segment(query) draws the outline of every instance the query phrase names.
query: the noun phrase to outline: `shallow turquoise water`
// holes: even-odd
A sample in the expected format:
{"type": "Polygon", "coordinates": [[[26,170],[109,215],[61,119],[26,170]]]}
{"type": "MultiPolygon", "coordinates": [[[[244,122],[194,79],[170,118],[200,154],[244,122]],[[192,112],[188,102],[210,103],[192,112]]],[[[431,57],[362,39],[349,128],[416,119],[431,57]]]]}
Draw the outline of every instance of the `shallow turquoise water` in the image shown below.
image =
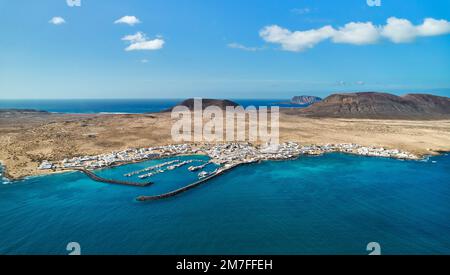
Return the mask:
{"type": "MultiPolygon", "coordinates": [[[[80,243],[83,254],[345,254],[366,254],[366,243],[378,241],[384,254],[450,254],[450,156],[436,157],[427,162],[403,161],[336,154],[329,154],[321,157],[304,157],[294,161],[270,162],[240,167],[178,197],[158,202],[139,203],[134,200],[137,196],[157,194],[192,182],[197,177],[184,168],[154,178],[155,185],[145,188],[108,185],[92,181],[80,173],[62,174],[28,179],[11,185],[0,185],[0,254],[66,254],[66,244],[75,241],[80,243]]],[[[153,161],[145,164],[135,164],[96,172],[104,176],[120,178],[123,173],[153,165],[153,161]]]]}

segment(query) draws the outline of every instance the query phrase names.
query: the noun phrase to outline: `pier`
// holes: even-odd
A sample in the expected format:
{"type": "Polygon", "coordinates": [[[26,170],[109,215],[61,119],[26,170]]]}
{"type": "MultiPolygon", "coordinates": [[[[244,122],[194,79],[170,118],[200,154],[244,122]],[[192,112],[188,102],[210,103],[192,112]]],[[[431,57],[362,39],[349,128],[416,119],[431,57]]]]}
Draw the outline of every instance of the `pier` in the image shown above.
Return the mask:
{"type": "Polygon", "coordinates": [[[239,163],[232,166],[228,168],[221,170],[220,171],[216,173],[199,180],[194,183],[170,192],[158,195],[152,196],[140,196],[136,198],[136,200],[141,202],[150,201],[154,201],[158,200],[167,199],[188,191],[201,185],[214,178],[232,170],[233,169],[241,165],[256,163],[254,162],[248,162],[244,163],[239,163]]]}
{"type": "Polygon", "coordinates": [[[203,169],[211,163],[211,161],[209,161],[201,165],[197,166],[192,166],[187,169],[192,172],[203,169]]]}
{"type": "Polygon", "coordinates": [[[141,183],[124,181],[108,179],[103,178],[90,171],[86,169],[80,168],[75,168],[71,170],[74,170],[79,171],[83,173],[89,177],[91,179],[95,181],[100,182],[111,184],[123,185],[139,187],[145,187],[153,184],[153,182],[149,182],[141,183]]]}
{"type": "Polygon", "coordinates": [[[160,164],[145,168],[145,169],[134,171],[123,175],[126,177],[132,177],[132,176],[140,174],[146,172],[152,171],[158,169],[159,169],[165,166],[174,164],[175,163],[180,162],[180,160],[174,160],[166,162],[160,164]]]}

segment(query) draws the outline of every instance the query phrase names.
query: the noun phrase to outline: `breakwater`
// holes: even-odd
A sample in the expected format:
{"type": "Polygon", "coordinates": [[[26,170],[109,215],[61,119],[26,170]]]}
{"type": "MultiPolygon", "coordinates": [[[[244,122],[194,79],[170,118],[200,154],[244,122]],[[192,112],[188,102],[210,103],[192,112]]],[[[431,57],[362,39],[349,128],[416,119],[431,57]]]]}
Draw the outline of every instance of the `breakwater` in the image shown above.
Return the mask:
{"type": "Polygon", "coordinates": [[[181,188],[163,194],[151,196],[140,196],[135,199],[138,201],[144,202],[147,201],[154,201],[158,200],[167,199],[188,191],[199,186],[204,184],[210,180],[221,175],[234,169],[239,166],[246,164],[251,164],[257,162],[255,161],[253,162],[249,162],[236,164],[228,168],[224,169],[221,170],[216,173],[206,177],[191,184],[181,188]]]}
{"type": "Polygon", "coordinates": [[[111,184],[125,185],[130,186],[141,187],[145,187],[153,184],[153,182],[149,182],[141,183],[124,181],[109,179],[105,179],[86,169],[79,168],[75,168],[71,170],[74,170],[79,171],[83,173],[93,180],[99,182],[101,182],[111,184]]]}

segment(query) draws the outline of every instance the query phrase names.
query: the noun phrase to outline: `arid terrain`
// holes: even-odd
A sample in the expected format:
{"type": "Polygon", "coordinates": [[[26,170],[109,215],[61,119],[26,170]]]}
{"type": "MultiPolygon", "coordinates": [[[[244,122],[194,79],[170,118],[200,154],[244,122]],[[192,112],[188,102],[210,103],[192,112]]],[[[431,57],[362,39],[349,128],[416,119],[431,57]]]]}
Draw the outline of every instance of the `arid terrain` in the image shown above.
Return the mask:
{"type": "Polygon", "coordinates": [[[382,119],[427,120],[440,119],[450,119],[450,98],[428,94],[408,94],[401,96],[388,93],[374,92],[361,92],[359,93],[348,93],[332,94],[323,100],[312,105],[304,109],[293,111],[309,117],[355,118],[382,119]]]}
{"type": "MultiPolygon", "coordinates": [[[[36,112],[0,112],[0,159],[6,167],[6,175],[12,179],[45,173],[37,169],[42,160],[60,160],[70,157],[84,155],[92,155],[130,148],[172,144],[171,129],[173,121],[170,113],[166,113],[131,115],[71,115],[36,112]]],[[[288,110],[283,110],[280,117],[280,141],[292,141],[304,144],[355,143],[366,146],[377,146],[407,151],[419,155],[435,154],[440,151],[450,151],[450,120],[384,120],[362,119],[312,118],[300,116],[288,110]]]]}

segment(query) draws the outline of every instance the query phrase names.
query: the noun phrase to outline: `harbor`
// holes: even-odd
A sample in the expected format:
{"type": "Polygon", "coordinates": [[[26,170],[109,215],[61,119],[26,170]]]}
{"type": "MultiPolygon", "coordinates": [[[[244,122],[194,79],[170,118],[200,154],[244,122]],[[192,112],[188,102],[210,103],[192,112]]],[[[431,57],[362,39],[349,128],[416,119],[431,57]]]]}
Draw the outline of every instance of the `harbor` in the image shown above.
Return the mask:
{"type": "MultiPolygon", "coordinates": [[[[156,175],[175,170],[182,167],[195,162],[205,162],[197,159],[191,159],[183,161],[179,159],[174,159],[176,160],[167,161],[160,164],[155,165],[139,170],[133,171],[129,173],[124,174],[125,177],[131,177],[136,176],[140,179],[144,179],[152,177],[156,175]]],[[[206,162],[206,163],[199,166],[191,166],[187,169],[192,172],[193,172],[199,169],[203,169],[210,162],[206,162]],[[193,167],[196,169],[191,169],[193,167]]]]}
{"type": "Polygon", "coordinates": [[[226,172],[230,171],[240,165],[236,165],[225,169],[220,169],[220,168],[214,171],[214,173],[210,173],[206,176],[193,183],[181,188],[163,194],[152,196],[140,196],[136,198],[136,200],[142,202],[153,201],[171,198],[195,188],[206,183],[210,180],[226,172]]]}
{"type": "Polygon", "coordinates": [[[186,170],[196,175],[197,181],[180,188],[159,195],[147,196],[138,196],[137,201],[152,201],[172,197],[197,187],[216,177],[241,165],[256,163],[263,161],[274,161],[295,159],[303,155],[320,155],[335,152],[365,156],[401,159],[418,160],[418,156],[396,149],[387,149],[379,147],[367,147],[355,144],[300,145],[294,142],[287,142],[282,144],[254,145],[250,143],[196,144],[183,144],[125,150],[96,156],[85,156],[66,159],[60,162],[51,162],[46,160],[41,163],[41,169],[64,170],[75,170],[83,172],[90,178],[99,182],[144,187],[153,184],[153,182],[140,183],[136,182],[107,179],[102,178],[93,173],[92,170],[107,167],[158,159],[176,158],[141,169],[125,173],[123,176],[129,178],[136,177],[140,180],[148,179],[157,175],[189,166],[186,170]],[[196,159],[195,155],[209,157],[208,161],[196,159]],[[180,156],[193,157],[186,160],[176,159],[180,156]],[[218,167],[214,170],[205,168],[212,164],[218,167]],[[195,165],[192,163],[200,163],[195,165]]]}
{"type": "Polygon", "coordinates": [[[175,160],[171,161],[165,162],[164,163],[152,166],[144,169],[131,172],[124,175],[126,177],[131,177],[135,175],[141,174],[142,173],[151,171],[159,169],[157,170],[159,170],[163,167],[169,165],[171,165],[175,163],[179,162],[179,160],[175,160]]]}

